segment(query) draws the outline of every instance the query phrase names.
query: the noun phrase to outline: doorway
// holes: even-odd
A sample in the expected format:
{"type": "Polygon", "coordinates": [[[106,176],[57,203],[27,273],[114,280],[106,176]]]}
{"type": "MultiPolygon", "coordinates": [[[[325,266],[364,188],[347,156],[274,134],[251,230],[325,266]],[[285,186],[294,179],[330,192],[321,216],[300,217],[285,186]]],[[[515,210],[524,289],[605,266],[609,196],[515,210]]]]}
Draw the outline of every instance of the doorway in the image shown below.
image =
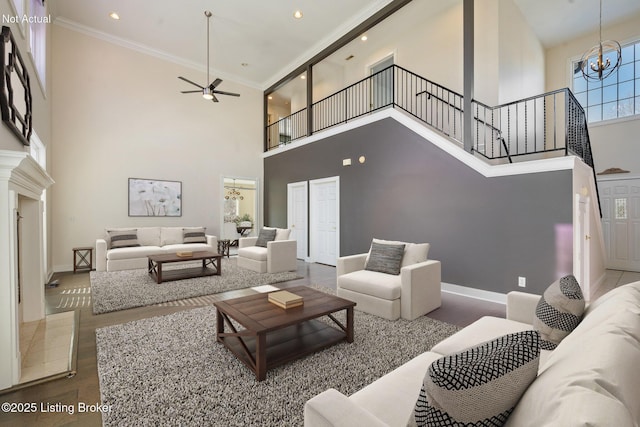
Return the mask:
{"type": "Polygon", "coordinates": [[[369,66],[369,73],[372,77],[371,80],[371,96],[370,109],[371,111],[393,104],[393,90],[394,82],[393,75],[394,69],[390,68],[394,63],[394,54],[392,53],[381,60],[369,66]]]}
{"type": "Polygon", "coordinates": [[[590,213],[588,208],[590,205],[590,197],[585,197],[579,194],[575,195],[575,210],[577,214],[577,225],[574,237],[574,274],[579,284],[581,284],[582,290],[586,300],[589,301],[591,296],[590,285],[590,271],[589,269],[591,256],[590,249],[590,213]]]}
{"type": "Polygon", "coordinates": [[[339,176],[315,180],[309,181],[310,234],[309,232],[310,244],[310,257],[312,262],[336,266],[338,257],[340,253],[339,248],[340,227],[339,184],[339,176]]]}
{"type": "Polygon", "coordinates": [[[231,243],[237,245],[238,238],[256,235],[259,225],[259,182],[257,178],[236,177],[230,176],[223,176],[221,192],[222,200],[222,211],[220,229],[220,239],[229,239],[231,243]]]}
{"type": "Polygon", "coordinates": [[[287,225],[291,232],[291,238],[297,241],[297,259],[307,260],[308,248],[308,201],[308,183],[304,180],[303,182],[289,183],[287,186],[287,225]]]}

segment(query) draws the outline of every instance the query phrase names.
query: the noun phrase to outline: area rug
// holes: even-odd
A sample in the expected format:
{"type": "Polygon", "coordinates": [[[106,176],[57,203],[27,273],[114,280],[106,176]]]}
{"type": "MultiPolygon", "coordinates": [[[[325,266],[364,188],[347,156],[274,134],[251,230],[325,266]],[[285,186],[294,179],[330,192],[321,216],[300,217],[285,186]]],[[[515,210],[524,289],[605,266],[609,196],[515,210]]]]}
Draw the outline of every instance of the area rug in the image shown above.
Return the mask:
{"type": "Polygon", "coordinates": [[[421,353],[428,350],[436,343],[457,331],[458,327],[425,317],[412,321],[390,321],[357,311],[355,315],[355,339],[352,344],[342,343],[269,371],[265,381],[257,382],[253,373],[224,347],[215,341],[215,307],[204,307],[104,328],[96,330],[98,370],[102,403],[110,406],[110,412],[102,414],[104,426],[168,425],[175,426],[199,425],[214,426],[303,426],[303,403],[330,387],[349,395],[421,353]]]}
{"type": "Polygon", "coordinates": [[[93,301],[93,313],[98,314],[160,303],[205,295],[213,294],[225,291],[281,282],[301,278],[296,272],[270,273],[258,273],[236,266],[235,260],[224,259],[222,263],[222,275],[164,282],[158,285],[149,275],[146,269],[116,271],[112,272],[100,272],[92,271],[90,275],[91,287],[91,293],[93,301]]]}

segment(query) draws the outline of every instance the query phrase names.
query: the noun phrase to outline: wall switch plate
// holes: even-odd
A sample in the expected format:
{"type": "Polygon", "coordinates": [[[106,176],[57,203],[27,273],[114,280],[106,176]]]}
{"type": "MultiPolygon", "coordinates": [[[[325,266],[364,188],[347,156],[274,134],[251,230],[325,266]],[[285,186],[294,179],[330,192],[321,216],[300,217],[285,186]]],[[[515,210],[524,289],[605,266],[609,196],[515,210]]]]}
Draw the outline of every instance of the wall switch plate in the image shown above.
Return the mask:
{"type": "Polygon", "coordinates": [[[526,287],[526,277],[519,276],[518,279],[518,286],[524,288],[526,287]]]}

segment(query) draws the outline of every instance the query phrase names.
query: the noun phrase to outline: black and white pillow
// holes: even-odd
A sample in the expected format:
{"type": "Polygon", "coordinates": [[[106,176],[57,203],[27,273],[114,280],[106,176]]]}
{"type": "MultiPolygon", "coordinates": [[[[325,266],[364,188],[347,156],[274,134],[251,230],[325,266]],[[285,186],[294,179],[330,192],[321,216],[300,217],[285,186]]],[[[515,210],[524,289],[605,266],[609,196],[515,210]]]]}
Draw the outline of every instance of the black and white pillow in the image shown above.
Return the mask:
{"type": "Polygon", "coordinates": [[[277,230],[275,228],[271,229],[262,228],[260,231],[258,238],[255,244],[255,246],[265,247],[266,249],[268,242],[276,240],[275,239],[276,234],[277,230]]]}
{"type": "Polygon", "coordinates": [[[366,270],[384,273],[394,275],[400,274],[401,264],[405,246],[404,244],[383,244],[372,242],[369,257],[364,270],[366,270]]]}
{"type": "Polygon", "coordinates": [[[520,398],[537,375],[540,351],[538,331],[532,330],[506,335],[461,352],[442,357],[431,364],[423,381],[423,385],[414,410],[414,418],[410,424],[421,426],[500,426],[504,424],[520,398]]]}
{"type": "Polygon", "coordinates": [[[580,322],[585,308],[585,301],[580,287],[576,279],[573,275],[568,275],[556,281],[547,288],[540,299],[537,306],[533,323],[534,328],[540,332],[541,338],[541,347],[546,350],[552,350],[571,332],[575,329],[580,322]]]}
{"type": "Polygon", "coordinates": [[[111,249],[131,247],[135,247],[140,246],[138,242],[137,233],[137,229],[131,229],[127,230],[112,230],[108,231],[111,249]]]}
{"type": "Polygon", "coordinates": [[[205,229],[202,227],[193,227],[191,228],[183,228],[183,243],[187,244],[196,243],[207,243],[205,233],[205,229]]]}

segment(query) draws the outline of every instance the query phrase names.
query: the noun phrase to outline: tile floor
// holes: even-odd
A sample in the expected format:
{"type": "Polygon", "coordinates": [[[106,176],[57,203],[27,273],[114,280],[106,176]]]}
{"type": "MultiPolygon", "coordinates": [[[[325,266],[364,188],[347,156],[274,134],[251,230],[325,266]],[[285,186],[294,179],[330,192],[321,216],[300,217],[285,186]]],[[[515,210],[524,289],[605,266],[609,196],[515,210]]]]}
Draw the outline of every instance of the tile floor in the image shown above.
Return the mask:
{"type": "Polygon", "coordinates": [[[48,315],[44,319],[32,322],[23,323],[20,328],[20,350],[22,355],[20,384],[26,383],[40,379],[64,373],[70,371],[73,337],[75,326],[75,311],[70,311],[48,315]]]}

